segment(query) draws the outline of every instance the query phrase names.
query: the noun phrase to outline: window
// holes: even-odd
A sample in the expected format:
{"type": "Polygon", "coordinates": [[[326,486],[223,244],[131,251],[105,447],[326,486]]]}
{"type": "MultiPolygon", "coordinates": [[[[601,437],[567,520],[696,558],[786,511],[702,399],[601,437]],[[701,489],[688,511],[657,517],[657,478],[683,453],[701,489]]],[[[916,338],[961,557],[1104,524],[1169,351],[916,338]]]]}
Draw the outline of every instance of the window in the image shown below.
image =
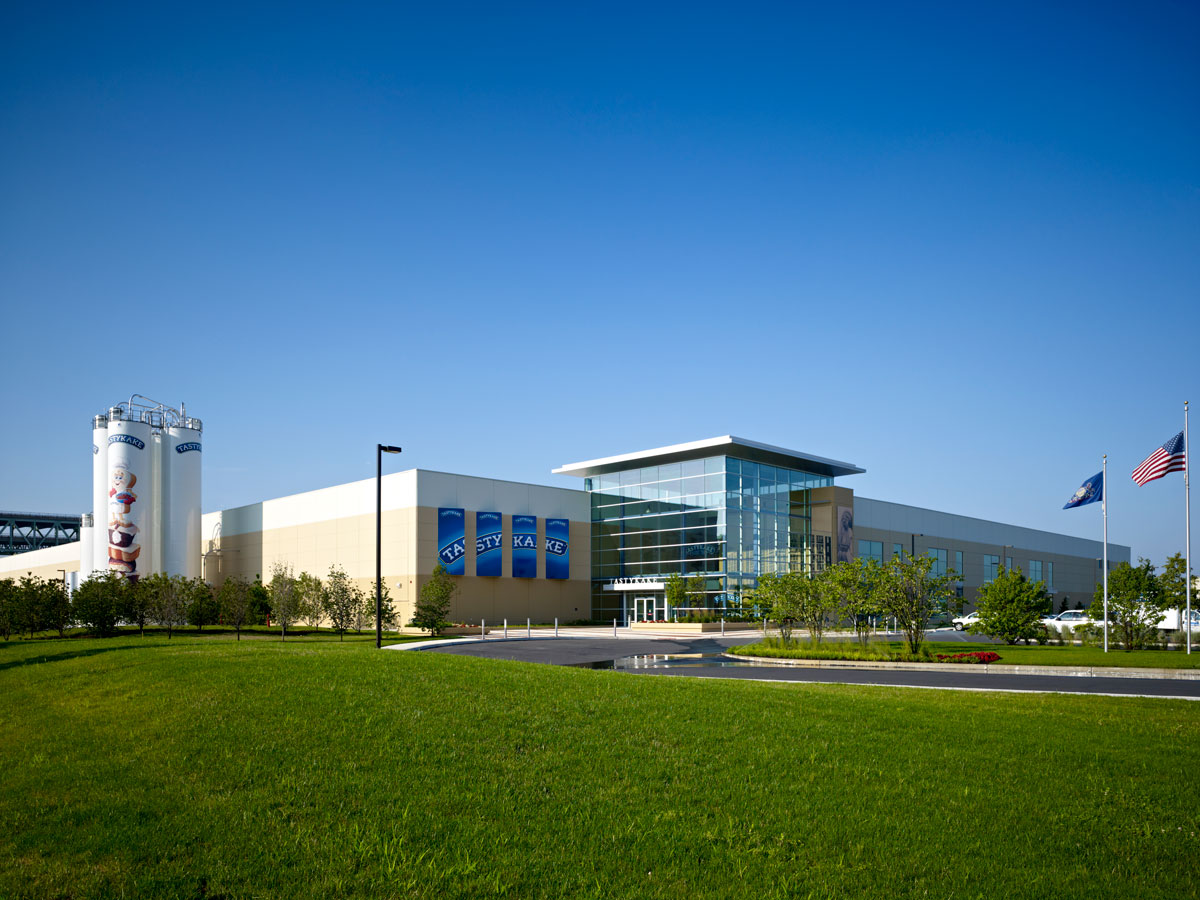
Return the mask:
{"type": "Polygon", "coordinates": [[[984,574],[983,583],[987,584],[995,580],[998,574],[1000,556],[997,555],[983,554],[984,574]]]}
{"type": "Polygon", "coordinates": [[[1029,562],[1029,580],[1035,582],[1043,580],[1043,566],[1041,560],[1031,560],[1029,562]]]}
{"type": "Polygon", "coordinates": [[[955,551],[955,569],[961,581],[963,575],[963,555],[962,551],[955,551]]]}
{"type": "Polygon", "coordinates": [[[947,574],[948,551],[944,549],[930,548],[927,553],[933,560],[933,564],[931,568],[931,574],[938,576],[943,576],[947,574]]]}
{"type": "Polygon", "coordinates": [[[883,563],[883,542],[858,540],[858,557],[864,559],[873,559],[879,563],[883,563]]]}
{"type": "Polygon", "coordinates": [[[1010,556],[1006,556],[1006,569],[1011,572],[1013,568],[1013,558],[1010,556]]]}
{"type": "Polygon", "coordinates": [[[901,543],[892,543],[892,555],[895,557],[903,557],[903,547],[901,543]]]}
{"type": "Polygon", "coordinates": [[[1054,565],[1051,560],[1047,565],[1047,578],[1046,580],[1047,590],[1052,592],[1054,589],[1053,585],[1054,579],[1054,565]]]}

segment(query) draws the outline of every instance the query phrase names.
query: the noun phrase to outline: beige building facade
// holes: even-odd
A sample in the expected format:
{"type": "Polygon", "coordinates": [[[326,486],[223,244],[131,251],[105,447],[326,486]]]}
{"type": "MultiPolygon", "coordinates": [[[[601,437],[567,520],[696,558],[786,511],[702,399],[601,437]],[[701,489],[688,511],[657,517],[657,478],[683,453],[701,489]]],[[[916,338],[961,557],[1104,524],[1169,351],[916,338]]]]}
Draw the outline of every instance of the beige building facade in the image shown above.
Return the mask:
{"type": "MultiPolygon", "coordinates": [[[[590,543],[587,495],[575,490],[422,470],[409,470],[382,477],[381,557],[382,575],[402,624],[411,618],[420,589],[428,581],[438,561],[438,510],[446,507],[465,510],[465,573],[454,578],[459,587],[449,617],[455,622],[547,622],[589,619],[590,543]],[[475,512],[500,512],[503,519],[501,576],[476,576],[475,512]],[[537,517],[537,577],[520,579],[512,576],[512,516],[528,515],[537,517]],[[569,520],[569,578],[547,579],[545,544],[546,518],[569,520]]],[[[205,514],[202,518],[202,575],[215,588],[232,575],[269,580],[273,566],[280,563],[326,580],[332,566],[340,567],[364,592],[375,592],[376,480],[369,479],[205,514]]],[[[80,544],[76,542],[0,559],[0,577],[20,577],[28,573],[44,578],[66,578],[73,585],[80,569],[80,544]]]]}
{"type": "MultiPolygon", "coordinates": [[[[438,563],[438,510],[445,507],[465,510],[465,574],[454,578],[459,587],[449,616],[453,621],[476,624],[482,621],[543,622],[589,618],[590,547],[587,499],[579,492],[560,488],[414,469],[382,477],[381,574],[402,623],[411,619],[419,593],[438,563]],[[501,576],[476,576],[475,512],[501,512],[503,519],[501,576]],[[537,516],[538,569],[536,578],[512,577],[512,515],[537,516]],[[569,578],[560,580],[546,578],[545,519],[562,518],[570,520],[569,578]]],[[[203,515],[203,577],[217,587],[230,575],[268,580],[277,562],[325,579],[334,565],[341,568],[365,591],[375,591],[376,480],[369,479],[203,515]]]]}

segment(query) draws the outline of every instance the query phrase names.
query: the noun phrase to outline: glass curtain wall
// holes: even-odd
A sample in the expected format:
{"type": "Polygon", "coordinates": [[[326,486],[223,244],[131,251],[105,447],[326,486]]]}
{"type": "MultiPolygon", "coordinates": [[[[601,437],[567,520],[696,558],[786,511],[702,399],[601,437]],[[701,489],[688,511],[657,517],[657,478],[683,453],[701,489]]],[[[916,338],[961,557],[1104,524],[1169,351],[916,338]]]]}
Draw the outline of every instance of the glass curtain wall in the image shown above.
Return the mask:
{"type": "Polygon", "coordinates": [[[767,572],[819,569],[829,564],[831,541],[828,535],[814,536],[811,529],[811,489],[832,485],[830,477],[723,456],[650,466],[584,478],[584,487],[591,495],[593,615],[604,620],[621,614],[621,594],[602,589],[616,578],[645,577],[659,582],[675,572],[685,578],[700,576],[705,580],[706,609],[736,608],[742,594],[756,587],[758,576],[767,572]]]}

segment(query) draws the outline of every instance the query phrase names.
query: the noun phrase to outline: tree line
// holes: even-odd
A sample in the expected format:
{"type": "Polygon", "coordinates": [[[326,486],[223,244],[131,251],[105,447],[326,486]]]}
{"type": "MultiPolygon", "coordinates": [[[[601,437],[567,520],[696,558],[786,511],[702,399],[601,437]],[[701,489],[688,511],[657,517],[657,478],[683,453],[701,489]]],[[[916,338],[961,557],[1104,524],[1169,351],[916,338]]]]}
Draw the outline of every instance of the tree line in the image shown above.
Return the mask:
{"type": "MultiPolygon", "coordinates": [[[[29,574],[18,579],[0,579],[0,632],[6,641],[15,634],[33,637],[37,632],[56,631],[62,637],[68,628],[79,626],[100,637],[115,635],[121,625],[136,627],[142,635],[149,624],[166,630],[169,639],[175,631],[189,625],[201,632],[205,626],[219,625],[236,630],[239,641],[242,628],[253,625],[278,626],[282,640],[299,621],[314,629],[325,622],[343,638],[346,631],[374,627],[376,598],[353,582],[339,566],[333,566],[324,580],[305,572],[295,575],[287,564],[275,564],[266,583],[232,575],[216,589],[202,579],[159,573],[132,582],[116,572],[96,572],[69,594],[62,581],[29,574]]],[[[397,617],[386,583],[382,587],[381,619],[384,630],[397,629],[397,617]]]]}
{"type": "Polygon", "coordinates": [[[827,629],[841,623],[852,625],[860,642],[866,644],[873,620],[882,617],[894,618],[913,654],[919,654],[926,629],[933,618],[961,605],[956,588],[959,575],[952,570],[940,575],[933,570],[934,558],[926,556],[896,555],[886,562],[860,558],[839,562],[811,575],[802,572],[770,573],[758,577],[758,587],[746,597],[779,626],[783,643],[790,643],[794,629],[799,626],[807,630],[812,641],[819,643],[827,629]]]}

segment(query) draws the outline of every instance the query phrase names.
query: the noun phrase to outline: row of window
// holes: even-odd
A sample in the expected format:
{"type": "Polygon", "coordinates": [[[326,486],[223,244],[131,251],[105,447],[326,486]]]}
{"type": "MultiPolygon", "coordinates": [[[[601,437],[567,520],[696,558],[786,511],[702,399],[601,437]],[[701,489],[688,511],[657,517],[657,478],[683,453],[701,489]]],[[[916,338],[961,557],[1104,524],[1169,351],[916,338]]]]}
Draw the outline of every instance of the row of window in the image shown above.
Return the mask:
{"type": "Polygon", "coordinates": [[[714,493],[710,494],[693,494],[670,500],[653,500],[631,501],[603,506],[593,506],[591,516],[593,522],[691,511],[701,509],[737,509],[748,512],[807,515],[809,507],[807,500],[796,499],[793,495],[746,496],[740,493],[714,493]]]}
{"type": "Polygon", "coordinates": [[[803,502],[807,489],[794,487],[789,483],[775,483],[732,473],[722,474],[718,473],[649,484],[624,486],[614,491],[595,491],[590,494],[592,508],[596,508],[643,500],[677,500],[691,496],[716,493],[727,493],[730,500],[745,505],[754,497],[794,498],[798,502],[803,502]]]}
{"type": "Polygon", "coordinates": [[[615,492],[630,486],[673,481],[677,479],[725,473],[756,479],[763,483],[789,485],[798,491],[828,486],[833,483],[830,477],[788,468],[771,466],[731,457],[718,456],[709,458],[637,468],[584,478],[584,491],[615,492]]]}
{"type": "MultiPolygon", "coordinates": [[[[884,560],[883,551],[883,542],[878,541],[858,540],[858,557],[865,559],[873,559],[881,564],[884,560]]],[[[929,548],[926,553],[935,560],[930,571],[936,575],[945,575],[949,570],[949,552],[944,548],[929,548]]],[[[1000,555],[983,554],[984,584],[994,581],[998,574],[1000,563],[1000,555]]],[[[1030,559],[1026,575],[1034,582],[1043,580],[1043,561],[1030,559]]],[[[1054,565],[1051,561],[1045,565],[1047,590],[1053,590],[1054,565]]],[[[954,571],[961,576],[963,572],[963,551],[954,551],[954,571]]],[[[904,554],[905,550],[902,543],[891,543],[891,556],[899,556],[904,554]]],[[[1005,556],[1005,565],[1010,572],[1013,567],[1013,557],[1005,556]]]]}

